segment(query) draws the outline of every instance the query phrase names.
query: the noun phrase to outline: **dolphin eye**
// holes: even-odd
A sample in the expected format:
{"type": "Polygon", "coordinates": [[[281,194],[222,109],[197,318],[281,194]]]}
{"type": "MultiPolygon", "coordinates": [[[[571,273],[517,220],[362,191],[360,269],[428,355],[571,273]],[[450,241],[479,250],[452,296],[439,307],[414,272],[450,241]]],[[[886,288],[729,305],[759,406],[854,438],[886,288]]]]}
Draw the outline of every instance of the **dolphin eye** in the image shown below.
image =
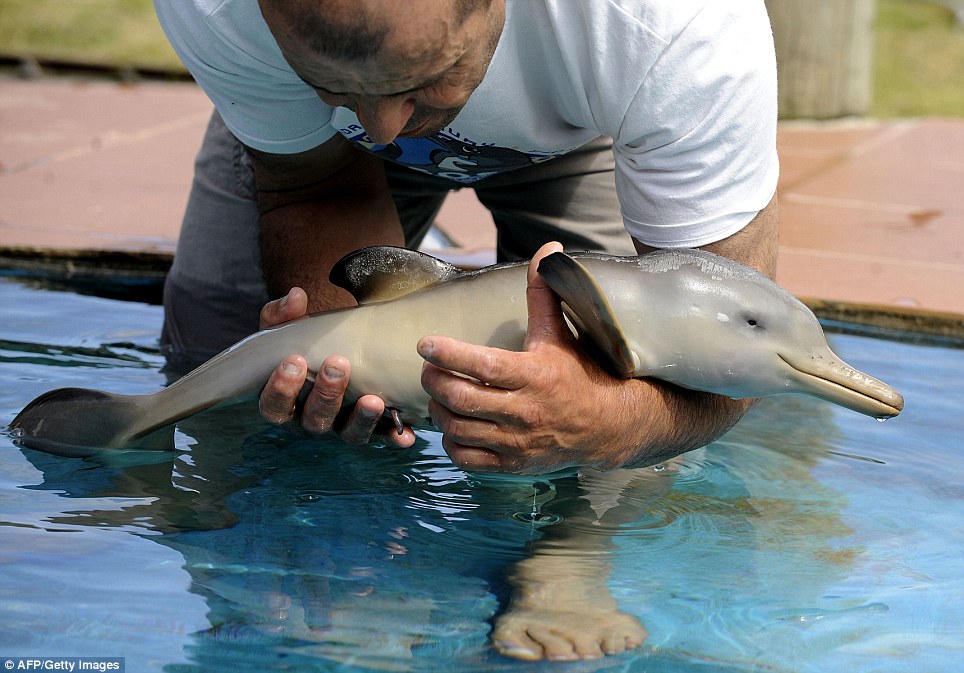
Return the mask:
{"type": "Polygon", "coordinates": [[[747,319],[747,325],[753,327],[757,326],[757,322],[755,319],[749,318],[751,319],[747,319]]]}

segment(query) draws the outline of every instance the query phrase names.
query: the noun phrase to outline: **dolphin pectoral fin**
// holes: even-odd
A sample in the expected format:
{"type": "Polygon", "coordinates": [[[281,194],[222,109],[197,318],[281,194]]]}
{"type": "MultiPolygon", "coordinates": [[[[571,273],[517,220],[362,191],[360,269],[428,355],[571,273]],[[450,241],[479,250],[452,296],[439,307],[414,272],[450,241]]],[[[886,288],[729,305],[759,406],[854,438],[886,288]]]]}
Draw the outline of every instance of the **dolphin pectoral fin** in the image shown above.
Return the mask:
{"type": "Polygon", "coordinates": [[[372,246],[349,253],[334,265],[329,275],[330,282],[350,292],[359,304],[391,300],[453,278],[461,273],[455,266],[430,255],[409,249],[389,246],[372,246]]]}
{"type": "Polygon", "coordinates": [[[603,291],[590,272],[579,262],[565,253],[556,252],[540,260],[538,271],[549,286],[565,303],[574,323],[589,336],[617,375],[630,378],[640,365],[626,340],[625,334],[603,291]]]}

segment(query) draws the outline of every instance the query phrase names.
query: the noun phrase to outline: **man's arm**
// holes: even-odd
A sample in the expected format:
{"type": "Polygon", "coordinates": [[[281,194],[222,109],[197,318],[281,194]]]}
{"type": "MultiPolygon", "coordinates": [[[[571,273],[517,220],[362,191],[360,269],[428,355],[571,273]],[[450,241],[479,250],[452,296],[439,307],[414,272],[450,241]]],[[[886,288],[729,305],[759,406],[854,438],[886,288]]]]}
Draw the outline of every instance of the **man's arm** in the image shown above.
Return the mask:
{"type": "MultiPolygon", "coordinates": [[[[368,245],[404,245],[404,238],[380,160],[354,148],[339,135],[313,150],[293,155],[273,155],[249,149],[253,162],[259,200],[262,265],[270,297],[276,298],[262,309],[261,328],[268,327],[313,312],[355,304],[348,293],[327,281],[330,269],[344,254],[368,245]]],[[[333,429],[350,376],[350,362],[333,353],[322,364],[300,415],[302,427],[319,434],[333,429]]],[[[295,402],[308,377],[307,363],[301,354],[291,354],[283,360],[269,379],[260,397],[261,414],[269,421],[281,424],[295,417],[295,402]]],[[[367,443],[384,410],[384,402],[373,395],[361,398],[339,432],[344,440],[353,443],[367,443]]],[[[391,440],[404,447],[414,442],[414,434],[407,428],[403,434],[391,433],[391,440]]]]}
{"type": "Polygon", "coordinates": [[[343,255],[367,245],[404,245],[404,237],[385,178],[382,161],[353,147],[341,136],[337,135],[319,147],[295,155],[275,155],[248,149],[253,161],[259,202],[262,265],[270,296],[275,299],[282,297],[293,287],[299,286],[307,291],[310,312],[355,304],[347,292],[328,283],[328,271],[343,255]]]}
{"type": "MultiPolygon", "coordinates": [[[[528,291],[529,321],[525,349],[521,354],[476,346],[444,337],[428,336],[419,341],[419,351],[426,360],[422,377],[423,386],[433,399],[428,410],[444,434],[443,445],[455,464],[466,469],[542,473],[578,465],[607,469],[655,464],[715,440],[737,422],[753,403],[747,400],[733,400],[718,395],[687,390],[659,381],[647,379],[618,379],[611,376],[579,348],[563,318],[558,300],[535,271],[539,258],[559,248],[545,245],[530,266],[528,291]]],[[[740,232],[706,248],[773,275],[777,245],[777,215],[775,199],[740,232]]]]}
{"type": "MultiPolygon", "coordinates": [[[[752,267],[772,278],[775,276],[778,241],[778,210],[777,199],[775,195],[768,205],[756,215],[748,225],[736,233],[727,238],[701,248],[752,267]]],[[[637,251],[642,254],[657,250],[634,240],[637,251]]]]}

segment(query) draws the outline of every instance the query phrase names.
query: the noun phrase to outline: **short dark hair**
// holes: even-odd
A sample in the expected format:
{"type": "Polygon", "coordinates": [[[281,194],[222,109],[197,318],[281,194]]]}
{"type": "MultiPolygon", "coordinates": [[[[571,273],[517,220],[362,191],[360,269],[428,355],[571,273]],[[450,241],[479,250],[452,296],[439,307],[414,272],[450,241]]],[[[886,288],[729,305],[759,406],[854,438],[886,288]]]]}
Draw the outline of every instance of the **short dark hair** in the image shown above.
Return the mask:
{"type": "MultiPolygon", "coordinates": [[[[312,50],[337,60],[350,61],[368,60],[380,52],[390,28],[380,17],[364,12],[353,13],[335,10],[324,0],[260,0],[272,4],[285,19],[286,27],[312,50]]],[[[460,26],[477,11],[488,8],[493,0],[452,0],[455,10],[456,25],[460,26]]]]}

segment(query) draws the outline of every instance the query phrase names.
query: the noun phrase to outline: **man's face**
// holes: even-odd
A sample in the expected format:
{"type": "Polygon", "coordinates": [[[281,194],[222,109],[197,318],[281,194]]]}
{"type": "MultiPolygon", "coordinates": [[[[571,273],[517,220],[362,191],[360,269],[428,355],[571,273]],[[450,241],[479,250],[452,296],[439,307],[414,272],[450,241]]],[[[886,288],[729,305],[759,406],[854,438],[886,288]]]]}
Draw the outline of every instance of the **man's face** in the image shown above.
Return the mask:
{"type": "Polygon", "coordinates": [[[358,3],[383,21],[389,30],[383,45],[375,57],[362,60],[337,60],[316,52],[281,28],[283,21],[275,9],[263,5],[264,16],[286,59],[296,73],[315,90],[321,100],[332,107],[345,107],[353,110],[373,142],[386,145],[398,137],[423,137],[431,135],[452,122],[483,79],[501,34],[505,13],[504,0],[493,0],[489,8],[475,11],[459,25],[456,20],[453,0],[408,0],[400,5],[387,0],[367,0],[358,3]]]}

